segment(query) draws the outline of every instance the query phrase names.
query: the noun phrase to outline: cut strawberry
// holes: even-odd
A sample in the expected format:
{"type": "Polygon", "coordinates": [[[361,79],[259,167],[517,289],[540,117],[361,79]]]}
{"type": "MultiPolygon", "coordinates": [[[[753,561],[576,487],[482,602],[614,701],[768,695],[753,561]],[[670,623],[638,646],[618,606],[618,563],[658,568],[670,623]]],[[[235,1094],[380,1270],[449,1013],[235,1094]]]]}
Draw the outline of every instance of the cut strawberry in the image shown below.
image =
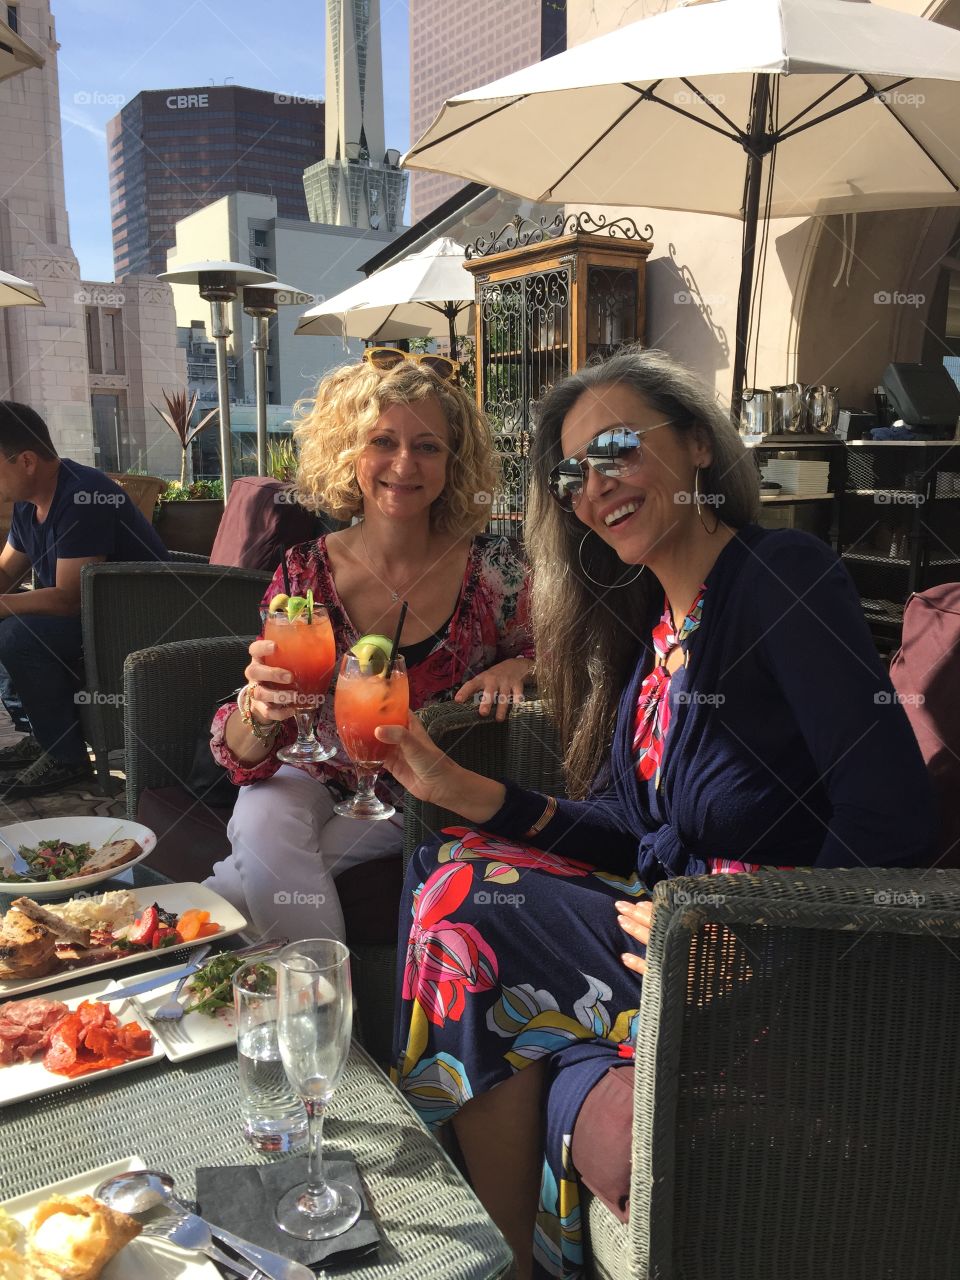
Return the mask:
{"type": "Polygon", "coordinates": [[[165,924],[160,924],[156,930],[153,936],[151,945],[153,949],[157,949],[177,945],[183,941],[176,928],[165,924]]]}
{"type": "Polygon", "coordinates": [[[159,925],[159,908],[156,903],[145,909],[145,910],[129,929],[127,936],[128,942],[135,945],[150,946],[159,925]]]}

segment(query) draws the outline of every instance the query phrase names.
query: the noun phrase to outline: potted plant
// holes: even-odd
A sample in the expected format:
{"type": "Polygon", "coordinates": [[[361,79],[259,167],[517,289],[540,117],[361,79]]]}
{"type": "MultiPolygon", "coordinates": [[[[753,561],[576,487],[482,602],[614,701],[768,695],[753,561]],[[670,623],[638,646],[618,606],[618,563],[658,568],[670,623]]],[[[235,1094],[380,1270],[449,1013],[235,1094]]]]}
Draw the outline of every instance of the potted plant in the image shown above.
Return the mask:
{"type": "Polygon", "coordinates": [[[170,481],[159,499],[155,521],[158,534],[168,550],[189,552],[209,556],[224,510],[222,479],[194,481],[189,485],[170,481]]]}
{"type": "Polygon", "coordinates": [[[193,415],[198,402],[198,393],[194,392],[189,399],[187,391],[179,391],[169,394],[163,390],[163,396],[167,406],[166,412],[155,405],[153,406],[177,437],[182,451],[182,458],[179,484],[182,489],[186,486],[187,466],[187,452],[191,442],[218,416],[219,408],[211,409],[195,426],[191,426],[193,415]]]}

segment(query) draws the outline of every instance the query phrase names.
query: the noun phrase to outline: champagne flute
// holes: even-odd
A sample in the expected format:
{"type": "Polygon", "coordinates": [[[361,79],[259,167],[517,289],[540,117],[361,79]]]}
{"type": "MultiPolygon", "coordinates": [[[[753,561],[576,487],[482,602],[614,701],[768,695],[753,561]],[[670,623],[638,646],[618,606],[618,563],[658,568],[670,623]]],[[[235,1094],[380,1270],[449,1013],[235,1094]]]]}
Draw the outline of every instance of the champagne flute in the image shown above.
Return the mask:
{"type": "Polygon", "coordinates": [[[337,815],[366,820],[379,820],[391,817],[396,811],[392,805],[382,803],[375,794],[374,789],[388,745],[375,738],[375,729],[381,725],[408,725],[409,691],[404,658],[398,654],[387,667],[379,669],[364,664],[351,652],[342,657],[334,698],[334,708],[337,731],[345,751],[355,765],[357,776],[357,790],[355,795],[334,805],[337,815]]]}
{"type": "Polygon", "coordinates": [[[298,1238],[314,1240],[327,1239],[344,1233],[358,1220],[362,1205],[354,1189],[343,1183],[326,1181],[323,1174],[322,1133],[324,1115],[347,1062],[352,1028],[352,997],[348,947],[332,939],[310,939],[289,944],[278,956],[278,1034],[279,1051],[291,1087],[304,1103],[309,1124],[309,1150],[307,1180],[286,1192],[278,1202],[274,1214],[280,1229],[298,1238]]]}

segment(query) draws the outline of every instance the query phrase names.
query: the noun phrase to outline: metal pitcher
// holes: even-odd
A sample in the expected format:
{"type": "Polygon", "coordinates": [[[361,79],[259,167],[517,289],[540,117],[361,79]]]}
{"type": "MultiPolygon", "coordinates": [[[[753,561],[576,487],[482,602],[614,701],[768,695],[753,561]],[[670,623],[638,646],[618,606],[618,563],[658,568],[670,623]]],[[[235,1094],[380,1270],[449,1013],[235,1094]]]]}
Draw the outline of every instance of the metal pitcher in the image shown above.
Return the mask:
{"type": "Polygon", "coordinates": [[[740,434],[750,435],[771,433],[775,428],[774,396],[770,390],[754,389],[745,389],[742,395],[740,434]]]}
{"type": "Polygon", "coordinates": [[[804,388],[799,382],[771,388],[774,405],[774,433],[802,432],[805,428],[804,388]]]}
{"type": "Polygon", "coordinates": [[[807,430],[814,432],[830,433],[834,431],[839,415],[839,388],[822,385],[812,385],[807,388],[804,394],[807,430]]]}

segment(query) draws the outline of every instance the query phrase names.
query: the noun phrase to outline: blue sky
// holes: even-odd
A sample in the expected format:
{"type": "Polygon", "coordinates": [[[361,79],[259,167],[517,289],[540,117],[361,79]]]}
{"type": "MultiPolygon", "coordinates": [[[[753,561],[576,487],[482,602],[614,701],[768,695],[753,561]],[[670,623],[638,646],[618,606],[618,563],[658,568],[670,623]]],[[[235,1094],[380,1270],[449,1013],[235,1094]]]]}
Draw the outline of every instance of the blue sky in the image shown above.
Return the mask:
{"type": "MultiPolygon", "coordinates": [[[[135,0],[52,0],[60,51],[59,69],[66,193],[72,243],[85,280],[113,280],[113,270],[105,125],[140,90],[222,84],[227,81],[263,90],[307,96],[324,96],[324,0],[135,0]]],[[[409,50],[406,0],[381,0],[386,144],[404,151],[409,143],[409,50]]]]}

